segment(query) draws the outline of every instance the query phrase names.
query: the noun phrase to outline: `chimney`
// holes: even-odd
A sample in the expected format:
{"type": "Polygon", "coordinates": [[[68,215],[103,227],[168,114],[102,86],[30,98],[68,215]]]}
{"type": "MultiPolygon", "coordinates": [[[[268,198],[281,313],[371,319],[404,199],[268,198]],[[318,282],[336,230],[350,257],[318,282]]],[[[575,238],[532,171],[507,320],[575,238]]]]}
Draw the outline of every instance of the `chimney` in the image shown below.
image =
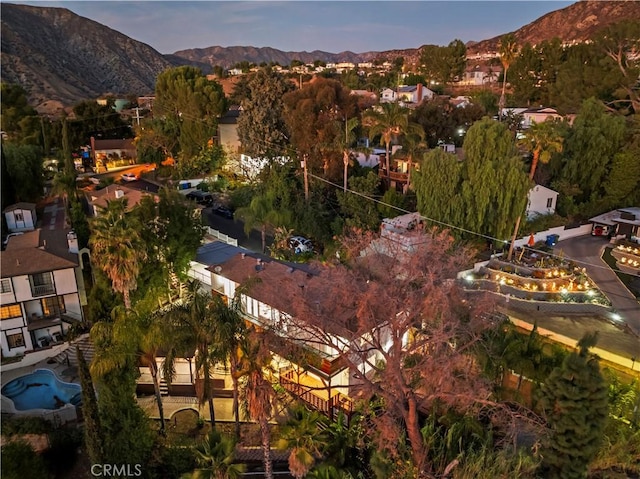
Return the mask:
{"type": "Polygon", "coordinates": [[[245,259],[246,254],[245,253],[241,253],[241,258],[244,259],[245,259]]]}
{"type": "Polygon", "coordinates": [[[118,199],[123,198],[124,196],[124,191],[120,189],[116,189],[115,194],[115,198],[118,199]]]}
{"type": "Polygon", "coordinates": [[[422,102],[423,96],[423,85],[420,83],[418,83],[417,86],[417,102],[418,104],[422,102]]]}
{"type": "Polygon", "coordinates": [[[67,239],[68,243],[69,253],[73,253],[77,254],[79,252],[78,241],[77,236],[73,230],[71,230],[67,235],[67,239]]]}

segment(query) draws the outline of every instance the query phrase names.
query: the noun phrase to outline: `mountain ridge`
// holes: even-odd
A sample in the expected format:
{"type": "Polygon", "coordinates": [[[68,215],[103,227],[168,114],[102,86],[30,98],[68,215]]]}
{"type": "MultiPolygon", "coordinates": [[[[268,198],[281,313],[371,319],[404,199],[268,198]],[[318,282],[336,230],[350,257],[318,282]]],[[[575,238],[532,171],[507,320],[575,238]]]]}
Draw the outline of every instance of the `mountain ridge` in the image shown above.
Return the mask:
{"type": "MultiPolygon", "coordinates": [[[[27,90],[30,103],[37,108],[51,104],[68,106],[81,100],[95,98],[108,94],[119,95],[146,95],[154,93],[156,76],[167,68],[183,65],[195,65],[208,74],[216,64],[227,68],[242,61],[258,64],[275,62],[288,66],[292,60],[359,63],[384,58],[391,61],[402,56],[407,64],[417,64],[422,47],[358,53],[347,51],[333,53],[316,50],[309,52],[287,52],[269,47],[236,46],[230,47],[215,46],[183,50],[163,55],[149,45],[135,40],[104,25],[60,7],[42,7],[2,3],[1,30],[1,81],[20,84],[27,90]]],[[[563,42],[583,41],[594,35],[599,29],[626,18],[640,19],[640,2],[621,0],[610,2],[584,0],[545,15],[513,32],[519,43],[535,43],[558,36],[563,42]]],[[[468,54],[497,51],[500,35],[490,39],[467,43],[468,54]]]]}

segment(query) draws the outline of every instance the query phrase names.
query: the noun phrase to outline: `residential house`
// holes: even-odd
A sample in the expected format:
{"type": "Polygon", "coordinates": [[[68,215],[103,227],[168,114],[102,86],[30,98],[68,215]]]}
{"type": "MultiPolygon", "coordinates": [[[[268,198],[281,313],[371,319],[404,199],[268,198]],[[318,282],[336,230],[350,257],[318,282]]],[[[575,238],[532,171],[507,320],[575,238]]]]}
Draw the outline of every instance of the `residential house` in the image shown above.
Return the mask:
{"type": "Polygon", "coordinates": [[[640,207],[631,207],[627,208],[622,208],[605,213],[589,219],[592,224],[592,235],[624,236],[626,238],[640,243],[640,207]]]}
{"type": "Polygon", "coordinates": [[[464,73],[462,80],[458,82],[458,85],[465,86],[480,86],[493,84],[497,83],[498,78],[502,71],[502,68],[498,66],[493,66],[481,64],[469,64],[464,73]]]}
{"type": "Polygon", "coordinates": [[[539,107],[541,108],[529,108],[525,109],[522,113],[523,117],[523,128],[528,128],[534,123],[541,123],[547,120],[552,119],[562,119],[562,115],[558,114],[557,109],[551,108],[539,107]]]}
{"type": "Polygon", "coordinates": [[[237,127],[239,118],[243,108],[239,106],[231,106],[227,112],[218,119],[218,144],[223,147],[227,154],[227,158],[230,160],[226,166],[226,169],[237,170],[239,166],[240,156],[242,146],[239,139],[237,127]]]}
{"type": "Polygon", "coordinates": [[[108,207],[108,202],[118,199],[125,198],[127,199],[127,211],[129,211],[137,205],[141,201],[144,196],[152,195],[152,193],[131,188],[124,185],[110,185],[102,189],[89,191],[85,193],[93,216],[98,216],[101,209],[108,207]]]}
{"type": "Polygon", "coordinates": [[[110,165],[115,166],[119,162],[123,164],[134,164],[137,157],[137,152],[133,139],[121,139],[101,140],[91,136],[91,150],[93,154],[93,160],[94,164],[98,170],[105,168],[105,172],[110,165]]]}
{"type": "Polygon", "coordinates": [[[382,89],[380,102],[392,102],[399,101],[408,106],[413,105],[419,105],[423,101],[432,99],[436,93],[420,84],[415,85],[405,86],[400,86],[395,89],[388,88],[382,89]]]}
{"type": "Polygon", "coordinates": [[[37,223],[36,210],[36,204],[24,202],[20,202],[5,208],[4,213],[8,229],[11,232],[21,232],[34,230],[37,223]]]}
{"type": "Polygon", "coordinates": [[[556,203],[557,205],[558,192],[538,184],[528,192],[528,204],[526,212],[528,220],[534,218],[539,215],[546,215],[555,213],[556,203]]]}
{"type": "Polygon", "coordinates": [[[82,306],[87,304],[82,272],[79,266],[77,237],[72,230],[46,230],[38,229],[10,238],[5,251],[0,252],[1,272],[0,341],[3,358],[21,355],[62,341],[71,325],[84,319],[82,306]]]}

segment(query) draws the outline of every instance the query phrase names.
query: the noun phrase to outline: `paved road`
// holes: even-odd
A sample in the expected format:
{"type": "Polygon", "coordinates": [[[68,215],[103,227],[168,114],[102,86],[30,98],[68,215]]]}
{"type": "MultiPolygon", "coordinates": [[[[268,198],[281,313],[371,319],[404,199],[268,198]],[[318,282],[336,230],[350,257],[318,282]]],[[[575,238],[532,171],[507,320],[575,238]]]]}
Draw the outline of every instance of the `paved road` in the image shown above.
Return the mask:
{"type": "MultiPolygon", "coordinates": [[[[256,252],[262,252],[262,244],[260,231],[253,229],[248,238],[244,231],[244,223],[239,220],[234,220],[228,219],[214,213],[213,208],[205,208],[202,212],[202,216],[210,227],[238,240],[238,245],[256,252]]],[[[267,247],[272,243],[273,238],[268,235],[266,243],[267,247]]]]}
{"type": "Polygon", "coordinates": [[[601,258],[601,250],[609,244],[606,238],[589,235],[570,239],[559,242],[554,249],[555,253],[562,251],[566,257],[576,261],[580,265],[586,267],[587,273],[600,289],[610,300],[614,309],[620,317],[619,321],[625,322],[636,334],[640,334],[640,304],[609,267],[601,258]]]}

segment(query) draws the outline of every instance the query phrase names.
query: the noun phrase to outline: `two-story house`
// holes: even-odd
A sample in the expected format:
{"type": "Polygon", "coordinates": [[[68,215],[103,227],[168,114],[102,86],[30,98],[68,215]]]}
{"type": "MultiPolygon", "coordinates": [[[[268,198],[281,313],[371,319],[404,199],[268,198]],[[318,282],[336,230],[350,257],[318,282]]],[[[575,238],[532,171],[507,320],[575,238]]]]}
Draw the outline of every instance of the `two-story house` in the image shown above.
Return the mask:
{"type": "Polygon", "coordinates": [[[2,355],[6,357],[21,355],[62,341],[70,326],[75,322],[83,321],[84,316],[82,307],[86,297],[81,269],[79,268],[78,245],[75,233],[69,230],[46,230],[38,229],[10,239],[5,250],[0,253],[1,270],[0,321],[0,339],[2,355]]]}

